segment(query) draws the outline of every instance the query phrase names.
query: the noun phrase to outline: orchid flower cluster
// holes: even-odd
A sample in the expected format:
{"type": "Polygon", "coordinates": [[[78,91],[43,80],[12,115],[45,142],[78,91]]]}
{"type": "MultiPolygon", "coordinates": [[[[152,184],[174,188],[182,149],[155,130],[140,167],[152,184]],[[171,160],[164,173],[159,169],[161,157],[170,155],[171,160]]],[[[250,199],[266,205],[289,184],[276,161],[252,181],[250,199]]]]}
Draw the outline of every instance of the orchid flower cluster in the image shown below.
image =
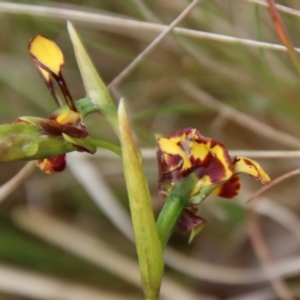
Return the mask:
{"type": "MultiPolygon", "coordinates": [[[[60,105],[52,80],[56,81],[65,99],[67,106],[63,106],[46,118],[41,118],[28,116],[15,119],[11,124],[1,126],[0,135],[1,139],[0,156],[1,161],[26,160],[36,159],[37,166],[44,172],[48,174],[63,171],[66,165],[66,153],[72,151],[83,151],[94,154],[97,148],[90,137],[87,129],[83,122],[83,116],[95,110],[90,101],[86,102],[82,100],[74,102],[62,75],[62,70],[64,63],[64,58],[60,49],[53,41],[42,35],[38,35],[30,40],[28,48],[37,69],[56,103],[60,105]],[[12,143],[16,147],[11,147],[12,143]]],[[[240,185],[239,173],[246,173],[265,184],[269,183],[270,179],[257,162],[246,157],[236,157],[232,160],[227,150],[223,144],[213,139],[204,137],[195,129],[189,127],[171,134],[168,138],[160,137],[157,141],[157,161],[159,177],[159,193],[163,199],[167,198],[175,184],[183,180],[193,172],[198,179],[177,223],[181,231],[185,233],[191,231],[191,239],[199,232],[205,222],[198,214],[200,204],[210,193],[225,198],[233,198],[239,193],[240,185]]]]}
{"type": "Polygon", "coordinates": [[[29,51],[42,78],[56,103],[60,105],[52,80],[56,82],[67,104],[59,108],[47,118],[27,116],[17,118],[10,124],[0,125],[0,162],[35,160],[38,167],[47,174],[63,171],[66,165],[66,153],[73,151],[87,152],[93,154],[99,146],[122,156],[123,166],[129,201],[143,289],[146,299],[158,299],[164,267],[163,251],[177,223],[182,233],[191,232],[190,242],[206,222],[198,214],[200,204],[208,195],[212,194],[231,199],[239,193],[240,185],[239,173],[245,173],[267,185],[271,180],[258,163],[246,157],[231,157],[223,144],[213,139],[204,137],[196,129],[188,128],[178,131],[166,138],[162,137],[157,139],[157,156],[159,193],[166,201],[157,220],[155,220],[148,186],[140,158],[140,152],[135,143],[123,100],[120,101],[118,111],[86,52],[72,24],[67,24],[88,97],[74,102],[62,75],[64,60],[62,52],[54,42],[42,35],[35,36],[29,43],[29,51]],[[120,140],[121,148],[107,142],[92,139],[83,121],[84,117],[92,112],[101,112],[120,140]]]}

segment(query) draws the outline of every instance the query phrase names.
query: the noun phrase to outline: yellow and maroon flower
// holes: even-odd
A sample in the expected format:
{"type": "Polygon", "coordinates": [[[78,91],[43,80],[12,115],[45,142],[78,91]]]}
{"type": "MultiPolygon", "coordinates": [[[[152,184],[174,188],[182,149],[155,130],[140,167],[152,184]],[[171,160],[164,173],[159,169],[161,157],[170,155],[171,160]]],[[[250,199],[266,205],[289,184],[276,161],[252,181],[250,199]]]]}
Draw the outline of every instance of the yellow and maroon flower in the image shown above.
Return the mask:
{"type": "Polygon", "coordinates": [[[260,180],[264,184],[268,184],[271,180],[258,163],[248,158],[242,157],[236,157],[232,160],[227,150],[223,144],[213,139],[202,136],[197,129],[187,128],[173,134],[168,138],[160,137],[157,142],[157,159],[159,175],[159,192],[162,197],[166,197],[176,182],[180,181],[192,173],[196,174],[198,181],[194,188],[191,197],[178,222],[178,226],[183,232],[187,232],[193,229],[192,236],[202,227],[205,220],[197,215],[198,210],[197,206],[210,194],[214,194],[226,198],[233,198],[239,193],[240,187],[239,173],[246,173],[256,180],[260,180]]]}
{"type": "MultiPolygon", "coordinates": [[[[40,74],[47,86],[56,103],[60,106],[60,102],[56,94],[52,81],[53,78],[57,83],[64,97],[68,107],[61,108],[51,115],[46,119],[33,117],[19,117],[11,123],[19,123],[32,124],[36,125],[45,136],[60,136],[64,137],[64,134],[74,138],[88,138],[88,133],[87,129],[83,123],[81,114],[78,111],[61,73],[64,63],[64,58],[62,53],[58,46],[53,41],[42,35],[38,35],[30,40],[28,48],[40,74]]],[[[60,172],[64,170],[66,163],[66,158],[64,153],[57,156],[37,160],[37,166],[43,171],[48,174],[55,172],[60,172]]],[[[73,144],[76,150],[90,152],[90,150],[80,145],[73,144]]]]}

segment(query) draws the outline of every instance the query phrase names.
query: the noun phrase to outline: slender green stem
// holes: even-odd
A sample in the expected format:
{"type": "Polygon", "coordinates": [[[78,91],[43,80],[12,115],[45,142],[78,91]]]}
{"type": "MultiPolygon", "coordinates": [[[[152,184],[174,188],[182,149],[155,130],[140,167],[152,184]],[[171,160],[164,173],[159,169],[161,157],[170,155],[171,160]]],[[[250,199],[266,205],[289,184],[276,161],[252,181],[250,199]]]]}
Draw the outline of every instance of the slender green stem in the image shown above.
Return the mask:
{"type": "Polygon", "coordinates": [[[99,140],[91,139],[89,140],[89,144],[94,146],[97,147],[107,149],[113,152],[119,156],[121,156],[122,153],[121,148],[111,143],[99,140]]]}
{"type": "Polygon", "coordinates": [[[76,106],[78,109],[82,114],[83,118],[92,113],[97,112],[99,113],[100,112],[99,107],[93,104],[89,98],[83,98],[79,100],[78,100],[75,102],[76,106]]]}
{"type": "Polygon", "coordinates": [[[113,152],[119,156],[121,156],[121,148],[115,145],[105,141],[87,138],[75,138],[63,133],[62,134],[65,140],[71,144],[82,147],[91,153],[95,153],[97,149],[98,148],[102,148],[107,149],[113,152]]]}
{"type": "MultiPolygon", "coordinates": [[[[89,98],[83,98],[77,101],[76,102],[76,106],[82,114],[83,118],[90,114],[95,112],[99,112],[100,110],[98,106],[94,105],[89,98]]],[[[121,156],[121,151],[120,147],[117,146],[108,142],[103,141],[99,140],[91,139],[87,141],[89,142],[88,143],[93,146],[102,148],[107,149],[113,152],[119,156],[121,156]]]]}
{"type": "Polygon", "coordinates": [[[156,223],[157,228],[161,244],[162,251],[164,250],[170,237],[173,232],[179,218],[190,197],[194,187],[197,181],[196,175],[192,173],[192,174],[182,181],[175,184],[171,191],[163,208],[160,213],[156,223]]]}
{"type": "MultiPolygon", "coordinates": [[[[92,113],[98,112],[99,114],[100,110],[99,107],[93,104],[89,98],[82,98],[82,99],[75,101],[76,108],[81,112],[83,118],[92,113]]],[[[67,110],[68,110],[68,106],[66,104],[55,111],[54,114],[58,114],[67,110]]]]}

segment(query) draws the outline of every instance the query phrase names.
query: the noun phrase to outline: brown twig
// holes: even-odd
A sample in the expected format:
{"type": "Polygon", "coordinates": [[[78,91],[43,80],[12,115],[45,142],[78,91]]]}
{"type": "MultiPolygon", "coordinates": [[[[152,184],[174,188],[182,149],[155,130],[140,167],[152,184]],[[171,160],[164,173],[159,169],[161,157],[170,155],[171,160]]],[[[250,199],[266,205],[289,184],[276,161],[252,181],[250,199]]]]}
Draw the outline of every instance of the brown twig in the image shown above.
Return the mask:
{"type": "Polygon", "coordinates": [[[271,255],[264,241],[264,239],[259,228],[257,220],[257,216],[254,211],[250,211],[248,218],[248,222],[247,222],[250,239],[252,243],[255,252],[274,290],[280,299],[291,300],[295,299],[288,287],[280,276],[272,261],[271,255]]]}
{"type": "Polygon", "coordinates": [[[238,110],[223,103],[214,98],[214,97],[203,90],[199,88],[194,84],[184,79],[180,79],[178,83],[180,88],[187,94],[198,102],[215,111],[234,122],[254,132],[272,140],[293,148],[300,148],[300,139],[289,134],[276,129],[260,121],[255,119],[248,115],[239,111],[238,110]]]}
{"type": "Polygon", "coordinates": [[[300,174],[300,168],[299,168],[284,174],[277,178],[273,180],[272,181],[269,185],[264,186],[254,193],[246,202],[247,203],[249,203],[255,199],[260,196],[265,192],[273,187],[283,181],[299,174],[300,174]]]}
{"type": "Polygon", "coordinates": [[[287,31],[281,18],[276,8],[276,6],[273,0],[267,0],[269,8],[270,13],[273,21],[273,23],[278,35],[282,42],[286,47],[288,51],[288,53],[293,63],[299,72],[300,72],[300,63],[297,55],[294,49],[287,31]]]}
{"type": "Polygon", "coordinates": [[[0,186],[0,203],[11,193],[23,183],[35,169],[36,168],[35,163],[36,162],[28,162],[17,174],[4,184],[5,185],[0,186]]]}
{"type": "MultiPolygon", "coordinates": [[[[168,26],[155,23],[145,22],[129,19],[122,18],[101,14],[82,11],[82,8],[74,9],[57,8],[48,6],[44,6],[7,2],[0,2],[0,13],[36,16],[41,16],[45,18],[58,19],[66,20],[67,19],[75,21],[84,22],[90,24],[96,24],[108,31],[116,31],[125,33],[128,35],[136,35],[137,30],[141,30],[144,32],[161,32],[168,26]]],[[[286,52],[286,47],[282,46],[282,45],[263,42],[242,38],[202,31],[177,27],[173,29],[176,34],[193,38],[205,39],[219,42],[245,45],[250,47],[261,48],[286,52]]],[[[295,48],[296,52],[300,53],[300,48],[295,48]]]]}
{"type": "MultiPolygon", "coordinates": [[[[281,11],[288,14],[299,17],[300,15],[300,11],[295,9],[278,4],[275,4],[276,9],[279,11],[281,11]]],[[[267,1],[263,0],[246,0],[247,2],[254,3],[267,7],[268,5],[267,1]]]]}
{"type": "MultiPolygon", "coordinates": [[[[29,299],[50,300],[48,299],[57,300],[96,300],[100,299],[111,300],[118,299],[120,294],[116,291],[112,292],[94,288],[85,284],[64,279],[54,276],[47,275],[29,270],[14,267],[1,263],[0,266],[0,285],[1,293],[5,293],[20,296],[24,299],[29,299]]],[[[131,295],[122,295],[122,300],[129,300],[138,299],[131,295]]],[[[9,297],[11,299],[9,296],[1,296],[2,299],[9,297]]],[[[13,296],[14,299],[17,299],[13,296]]]]}
{"type": "Polygon", "coordinates": [[[198,4],[200,0],[195,0],[189,5],[188,5],[184,11],[167,27],[137,56],[135,58],[125,69],[108,84],[107,88],[110,89],[116,87],[124,78],[128,76],[145,57],[155,49],[158,45],[175,27],[177,25],[183,20],[194,7],[198,4]]]}
{"type": "MultiPolygon", "coordinates": [[[[249,232],[250,239],[252,243],[255,252],[265,272],[268,277],[271,284],[274,290],[281,299],[291,300],[295,298],[294,297],[288,287],[280,276],[272,261],[271,255],[265,243],[257,222],[257,217],[256,213],[252,210],[250,210],[247,223],[249,232]]],[[[264,186],[251,196],[246,202],[248,203],[260,196],[266,191],[278,184],[284,180],[300,174],[300,168],[287,173],[286,173],[272,181],[268,186],[264,186]]]]}
{"type": "MultiPolygon", "coordinates": [[[[39,237],[44,240],[80,257],[94,264],[94,265],[107,270],[113,274],[122,278],[134,286],[140,287],[139,269],[136,261],[117,250],[111,246],[94,234],[81,229],[74,225],[53,217],[43,211],[37,210],[28,210],[19,208],[13,211],[12,217],[15,223],[23,229],[39,237]]],[[[182,299],[195,299],[194,293],[179,282],[165,275],[162,287],[161,295],[163,299],[181,300],[182,299]]],[[[215,299],[207,295],[201,294],[201,299],[211,300],[215,299]]]]}

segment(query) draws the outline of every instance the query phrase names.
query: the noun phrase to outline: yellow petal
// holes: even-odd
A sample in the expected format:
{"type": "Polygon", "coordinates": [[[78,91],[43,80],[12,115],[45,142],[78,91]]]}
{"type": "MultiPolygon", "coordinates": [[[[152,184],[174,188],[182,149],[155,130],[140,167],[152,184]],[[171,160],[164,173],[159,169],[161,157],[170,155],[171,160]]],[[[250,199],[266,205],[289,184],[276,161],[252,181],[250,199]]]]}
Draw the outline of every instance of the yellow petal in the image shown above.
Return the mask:
{"type": "Polygon", "coordinates": [[[56,119],[57,123],[65,125],[73,125],[77,124],[80,119],[80,114],[71,110],[67,110],[67,111],[58,115],[56,119]]]}
{"type": "Polygon", "coordinates": [[[161,151],[166,155],[177,155],[181,157],[183,165],[182,164],[182,169],[185,170],[191,167],[191,163],[190,161],[180,146],[179,146],[175,143],[169,139],[163,138],[159,138],[158,141],[158,146],[161,151]]]}
{"type": "Polygon", "coordinates": [[[221,163],[222,164],[224,168],[224,172],[223,176],[222,181],[225,180],[229,179],[232,175],[232,164],[227,149],[221,143],[214,141],[216,143],[211,149],[211,150],[221,163]]]}
{"type": "Polygon", "coordinates": [[[51,78],[51,77],[50,73],[38,66],[38,70],[39,70],[43,78],[48,82],[50,82],[51,78]]]}
{"type": "Polygon", "coordinates": [[[255,161],[245,157],[235,157],[233,164],[234,164],[234,173],[244,173],[248,174],[254,178],[254,179],[259,180],[264,184],[268,184],[271,180],[267,173],[265,173],[261,166],[255,161]]]}
{"type": "Polygon", "coordinates": [[[191,155],[196,159],[200,159],[200,161],[203,161],[209,153],[210,151],[208,147],[204,144],[203,143],[193,142],[191,146],[190,151],[191,155]]]}
{"type": "Polygon", "coordinates": [[[77,112],[76,107],[64,80],[61,74],[61,72],[64,62],[64,58],[62,53],[60,49],[53,41],[42,35],[36,35],[29,43],[29,50],[32,57],[50,92],[58,105],[59,101],[57,97],[51,81],[51,76],[55,79],[59,86],[64,96],[68,106],[72,111],[77,112]]]}
{"type": "MultiPolygon", "coordinates": [[[[51,40],[41,35],[37,35],[30,41],[29,45],[29,49],[30,53],[36,61],[38,66],[48,72],[48,70],[58,76],[60,75],[61,70],[64,63],[64,58],[62,53],[58,46],[51,40]]],[[[44,75],[44,72],[41,73],[44,75]]]]}

